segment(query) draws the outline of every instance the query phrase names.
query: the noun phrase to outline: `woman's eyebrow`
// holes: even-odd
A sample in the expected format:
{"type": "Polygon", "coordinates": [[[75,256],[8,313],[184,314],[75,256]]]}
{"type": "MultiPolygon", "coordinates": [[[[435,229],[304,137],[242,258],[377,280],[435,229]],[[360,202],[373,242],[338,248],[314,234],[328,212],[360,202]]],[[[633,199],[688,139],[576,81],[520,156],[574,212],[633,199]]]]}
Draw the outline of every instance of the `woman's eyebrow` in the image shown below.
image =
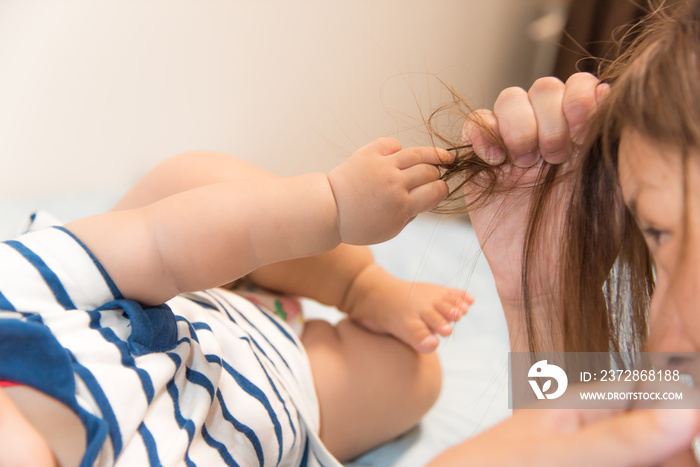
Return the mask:
{"type": "Polygon", "coordinates": [[[657,183],[647,180],[641,180],[636,182],[632,188],[629,196],[625,201],[626,206],[637,221],[640,221],[638,204],[639,200],[642,196],[649,197],[649,195],[661,188],[657,183]]]}
{"type": "Polygon", "coordinates": [[[629,196],[624,197],[624,202],[631,213],[635,219],[638,219],[638,200],[640,193],[644,188],[644,181],[633,180],[631,184],[632,185],[629,191],[629,196]]]}
{"type": "Polygon", "coordinates": [[[636,219],[639,219],[638,214],[638,201],[644,192],[650,190],[655,190],[659,188],[655,183],[645,179],[640,179],[634,181],[630,190],[630,195],[625,201],[628,208],[632,214],[636,219]]]}

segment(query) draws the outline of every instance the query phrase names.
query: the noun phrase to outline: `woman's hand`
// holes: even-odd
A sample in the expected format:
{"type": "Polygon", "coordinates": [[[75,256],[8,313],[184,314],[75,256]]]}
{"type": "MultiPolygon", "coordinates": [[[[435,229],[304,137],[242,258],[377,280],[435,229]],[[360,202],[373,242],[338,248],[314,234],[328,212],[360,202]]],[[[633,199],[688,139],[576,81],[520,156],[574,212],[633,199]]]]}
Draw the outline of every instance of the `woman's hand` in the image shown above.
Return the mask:
{"type": "MultiPolygon", "coordinates": [[[[534,189],[530,188],[538,181],[547,164],[569,166],[576,154],[576,143],[582,141],[587,120],[608,88],[591,74],[577,73],[569,78],[566,83],[551,77],[537,80],[528,91],[520,88],[508,88],[499,95],[493,110],[477,110],[468,117],[463,129],[464,142],[472,145],[475,153],[487,163],[494,166],[506,162],[498,174],[498,187],[494,196],[470,210],[470,218],[495,278],[497,287],[507,318],[514,313],[522,319],[522,287],[521,280],[523,248],[534,189]]],[[[547,208],[544,216],[552,221],[546,226],[548,243],[539,250],[530,277],[530,290],[535,306],[539,295],[547,292],[544,286],[551,287],[555,280],[554,274],[562,223],[566,206],[561,202],[547,208]]],[[[466,186],[465,193],[467,204],[476,199],[482,191],[476,182],[466,186]]],[[[554,189],[558,191],[551,199],[565,202],[569,183],[561,183],[554,189]]],[[[520,335],[519,325],[509,320],[511,336],[520,335]]]]}
{"type": "Polygon", "coordinates": [[[446,451],[432,462],[428,467],[479,466],[527,467],[535,465],[541,467],[576,467],[604,465],[610,467],[637,466],[653,466],[671,458],[678,459],[683,455],[685,459],[693,438],[700,428],[700,414],[697,410],[657,408],[624,412],[606,409],[528,409],[517,413],[512,417],[477,436],[446,451]]]}
{"type": "Polygon", "coordinates": [[[700,430],[700,409],[690,407],[700,407],[700,392],[680,382],[663,382],[659,380],[642,382],[591,382],[568,387],[565,394],[555,400],[537,401],[518,411],[510,418],[442,453],[427,467],[476,466],[528,467],[580,467],[589,466],[626,467],[657,466],[696,466],[690,446],[700,430]],[[581,399],[581,392],[634,392],[651,394],[664,391],[683,393],[682,399],[611,399],[594,402],[581,399]]]}

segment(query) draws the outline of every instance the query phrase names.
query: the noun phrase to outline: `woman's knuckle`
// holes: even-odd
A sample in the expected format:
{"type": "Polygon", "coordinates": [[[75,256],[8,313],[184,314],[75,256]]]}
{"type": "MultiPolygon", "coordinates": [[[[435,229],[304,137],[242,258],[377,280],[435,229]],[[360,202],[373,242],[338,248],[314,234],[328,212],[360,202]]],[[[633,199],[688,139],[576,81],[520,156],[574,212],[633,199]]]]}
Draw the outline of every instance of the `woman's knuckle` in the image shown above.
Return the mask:
{"type": "Polygon", "coordinates": [[[564,88],[564,83],[557,78],[553,77],[544,77],[536,80],[531,87],[528,94],[532,94],[541,93],[559,90],[564,88]]]}
{"type": "Polygon", "coordinates": [[[527,95],[527,91],[520,87],[514,86],[504,89],[499,95],[496,101],[510,100],[515,98],[519,98],[527,95]]]}

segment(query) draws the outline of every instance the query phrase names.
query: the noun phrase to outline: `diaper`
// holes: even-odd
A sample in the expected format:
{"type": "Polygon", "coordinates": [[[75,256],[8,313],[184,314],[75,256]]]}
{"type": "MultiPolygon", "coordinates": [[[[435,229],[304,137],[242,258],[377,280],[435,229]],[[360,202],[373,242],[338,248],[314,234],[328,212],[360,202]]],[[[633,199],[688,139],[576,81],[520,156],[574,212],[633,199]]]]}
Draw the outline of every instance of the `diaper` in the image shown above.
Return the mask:
{"type": "Polygon", "coordinates": [[[260,287],[244,279],[240,279],[226,288],[259,306],[267,310],[288,324],[297,336],[301,337],[304,327],[304,321],[301,302],[299,298],[294,296],[280,294],[270,290],[260,287]]]}

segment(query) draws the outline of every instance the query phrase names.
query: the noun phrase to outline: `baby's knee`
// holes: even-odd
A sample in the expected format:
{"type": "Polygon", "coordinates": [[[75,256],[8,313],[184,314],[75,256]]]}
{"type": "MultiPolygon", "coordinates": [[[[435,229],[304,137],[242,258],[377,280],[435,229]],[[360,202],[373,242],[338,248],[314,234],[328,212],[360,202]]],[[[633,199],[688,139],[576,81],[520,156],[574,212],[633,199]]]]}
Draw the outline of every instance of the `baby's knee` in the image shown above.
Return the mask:
{"type": "Polygon", "coordinates": [[[365,381],[370,380],[377,390],[386,392],[390,399],[398,403],[404,413],[408,428],[419,421],[438,399],[442,386],[442,371],[437,353],[421,354],[406,344],[391,336],[380,336],[366,331],[347,320],[340,323],[336,330],[348,363],[355,369],[354,374],[365,374],[365,381]]]}

